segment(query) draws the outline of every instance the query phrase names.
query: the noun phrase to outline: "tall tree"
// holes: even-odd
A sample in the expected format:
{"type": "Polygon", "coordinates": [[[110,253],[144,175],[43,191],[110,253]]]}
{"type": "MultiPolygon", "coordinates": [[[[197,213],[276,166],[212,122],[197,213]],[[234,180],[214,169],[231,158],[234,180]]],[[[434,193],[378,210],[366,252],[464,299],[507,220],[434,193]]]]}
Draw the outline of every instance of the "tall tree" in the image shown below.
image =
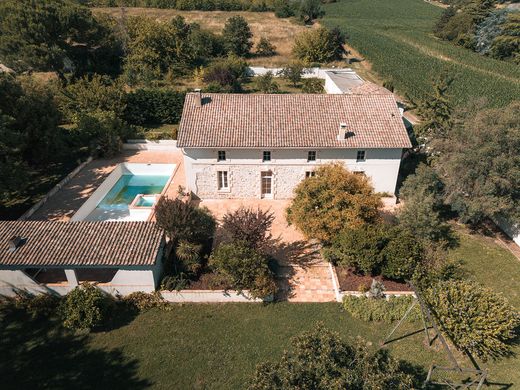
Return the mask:
{"type": "Polygon", "coordinates": [[[0,55],[4,63],[17,71],[23,71],[32,69],[40,71],[55,71],[61,76],[67,72],[81,73],[92,70],[94,63],[107,70],[107,60],[117,62],[118,54],[113,52],[118,50],[118,44],[111,38],[112,32],[107,23],[101,23],[94,17],[89,9],[71,0],[48,0],[44,1],[24,0],[4,0],[0,4],[0,55]]]}
{"type": "Polygon", "coordinates": [[[437,153],[434,163],[442,178],[445,185],[446,200],[459,215],[464,222],[476,223],[486,217],[506,216],[516,223],[520,223],[520,115],[520,102],[514,102],[505,108],[493,109],[484,109],[481,105],[475,104],[464,110],[456,118],[455,126],[445,138],[435,140],[432,144],[437,153]]]}
{"type": "Polygon", "coordinates": [[[250,27],[245,18],[241,16],[233,16],[226,21],[223,32],[224,44],[227,52],[238,56],[243,57],[248,55],[253,45],[251,39],[253,35],[251,31],[250,27]]]}
{"type": "Polygon", "coordinates": [[[327,242],[344,229],[359,227],[364,224],[378,221],[380,217],[379,211],[382,206],[380,196],[376,194],[368,178],[348,171],[343,165],[336,163],[322,166],[316,170],[316,175],[305,179],[294,189],[295,197],[287,211],[288,222],[295,224],[307,237],[314,238],[327,242]]]}
{"type": "Polygon", "coordinates": [[[445,136],[452,126],[452,107],[449,102],[448,91],[453,79],[445,71],[435,79],[432,84],[432,92],[423,100],[418,105],[418,114],[422,117],[423,121],[418,129],[419,135],[426,137],[434,136],[432,137],[445,136]]]}

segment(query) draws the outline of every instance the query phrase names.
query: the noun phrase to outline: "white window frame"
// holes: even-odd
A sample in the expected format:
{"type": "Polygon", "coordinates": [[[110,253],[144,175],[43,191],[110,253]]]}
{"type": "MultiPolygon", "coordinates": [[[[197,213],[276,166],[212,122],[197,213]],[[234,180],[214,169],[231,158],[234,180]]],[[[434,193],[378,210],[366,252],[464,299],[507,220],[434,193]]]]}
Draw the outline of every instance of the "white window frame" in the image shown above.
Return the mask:
{"type": "Polygon", "coordinates": [[[270,171],[262,171],[260,172],[260,176],[261,198],[266,199],[273,199],[274,195],[274,176],[273,172],[269,170],[270,171]],[[270,192],[268,193],[264,193],[264,184],[263,182],[265,177],[265,179],[269,178],[270,186],[270,192]]]}
{"type": "Polygon", "coordinates": [[[315,150],[309,150],[307,153],[307,162],[311,163],[315,163],[317,160],[317,151],[315,150]],[[310,159],[310,156],[312,152],[314,155],[314,159],[310,159]]]}
{"type": "Polygon", "coordinates": [[[217,153],[217,162],[226,161],[227,159],[227,154],[225,150],[218,150],[217,153]],[[223,158],[221,158],[221,154],[223,154],[223,158]]]}
{"type": "Polygon", "coordinates": [[[356,155],[356,162],[365,162],[367,158],[366,154],[366,150],[357,150],[356,155]],[[360,153],[363,153],[363,157],[361,160],[359,157],[360,153]]]}
{"type": "Polygon", "coordinates": [[[272,161],[272,152],[267,150],[263,150],[265,151],[262,151],[262,162],[267,162],[267,163],[272,161]],[[266,153],[270,154],[269,155],[269,159],[267,161],[265,158],[266,153]]]}
{"type": "Polygon", "coordinates": [[[230,187],[229,186],[229,172],[224,170],[220,170],[218,171],[217,172],[217,190],[220,192],[229,192],[230,187]]]}

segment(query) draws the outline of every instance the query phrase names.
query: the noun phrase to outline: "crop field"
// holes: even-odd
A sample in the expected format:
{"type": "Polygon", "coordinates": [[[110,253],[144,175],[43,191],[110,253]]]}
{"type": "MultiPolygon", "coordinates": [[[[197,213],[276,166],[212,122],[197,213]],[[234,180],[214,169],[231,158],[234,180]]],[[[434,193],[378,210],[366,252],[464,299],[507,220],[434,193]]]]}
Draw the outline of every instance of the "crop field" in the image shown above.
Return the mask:
{"type": "MultiPolygon", "coordinates": [[[[253,40],[255,43],[259,41],[262,36],[267,37],[276,48],[277,55],[270,57],[253,57],[247,60],[253,65],[271,66],[274,67],[286,64],[290,58],[294,37],[306,29],[303,25],[299,25],[294,23],[288,19],[282,19],[275,17],[273,12],[257,12],[239,11],[235,12],[217,11],[181,11],[169,9],[145,8],[133,8],[129,7],[125,9],[126,16],[147,16],[154,19],[164,21],[168,21],[176,15],[181,15],[190,23],[196,22],[204,28],[216,33],[221,33],[227,19],[235,15],[241,15],[247,20],[253,33],[253,40]]],[[[96,8],[93,12],[102,13],[107,13],[117,18],[121,16],[121,8],[96,8]]]]}
{"type": "Polygon", "coordinates": [[[462,104],[474,98],[486,98],[489,106],[503,106],[514,100],[520,99],[520,66],[510,63],[484,57],[471,51],[438,39],[430,32],[443,9],[427,3],[421,0],[340,0],[336,3],[324,5],[326,13],[324,19],[320,22],[329,27],[338,26],[344,29],[349,35],[348,43],[352,46],[369,62],[373,71],[377,72],[381,79],[393,81],[397,92],[402,95],[406,94],[413,98],[419,98],[429,91],[432,77],[446,70],[454,79],[451,90],[453,104],[462,104]]]}

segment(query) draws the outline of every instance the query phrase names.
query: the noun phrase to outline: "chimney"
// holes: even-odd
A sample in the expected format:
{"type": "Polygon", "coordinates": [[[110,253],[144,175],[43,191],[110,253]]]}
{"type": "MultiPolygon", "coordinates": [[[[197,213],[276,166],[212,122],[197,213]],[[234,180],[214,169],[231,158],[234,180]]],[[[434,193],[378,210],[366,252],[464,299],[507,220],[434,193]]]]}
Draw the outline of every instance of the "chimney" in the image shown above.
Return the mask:
{"type": "Polygon", "coordinates": [[[18,236],[12,236],[9,241],[9,245],[10,251],[14,251],[22,245],[23,243],[22,237],[18,236]]]}
{"type": "Polygon", "coordinates": [[[202,96],[201,89],[195,89],[195,106],[198,107],[202,107],[202,96]]]}
{"type": "Polygon", "coordinates": [[[339,130],[337,138],[339,140],[344,140],[347,138],[348,138],[347,124],[345,123],[340,123],[339,128],[339,130]]]}

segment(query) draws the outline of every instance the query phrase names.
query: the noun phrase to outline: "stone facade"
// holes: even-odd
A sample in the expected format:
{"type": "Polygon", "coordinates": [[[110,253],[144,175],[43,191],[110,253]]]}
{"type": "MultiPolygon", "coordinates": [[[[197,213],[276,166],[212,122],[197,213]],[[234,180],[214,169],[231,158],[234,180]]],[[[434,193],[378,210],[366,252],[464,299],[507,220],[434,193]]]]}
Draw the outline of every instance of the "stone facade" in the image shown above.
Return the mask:
{"type": "Polygon", "coordinates": [[[298,149],[285,149],[271,150],[271,161],[262,162],[262,156],[263,150],[251,149],[233,149],[225,150],[226,158],[223,162],[217,160],[218,149],[189,148],[184,150],[187,188],[202,199],[241,199],[256,198],[289,199],[293,197],[293,192],[298,183],[306,177],[306,172],[311,172],[321,165],[336,162],[341,162],[351,171],[364,173],[371,179],[376,191],[394,194],[401,158],[401,149],[366,149],[366,160],[356,161],[357,149],[325,149],[316,151],[316,161],[307,161],[308,150],[298,149]],[[262,172],[271,176],[272,195],[262,196],[262,172]],[[227,172],[228,188],[218,190],[218,171],[227,172]]]}

